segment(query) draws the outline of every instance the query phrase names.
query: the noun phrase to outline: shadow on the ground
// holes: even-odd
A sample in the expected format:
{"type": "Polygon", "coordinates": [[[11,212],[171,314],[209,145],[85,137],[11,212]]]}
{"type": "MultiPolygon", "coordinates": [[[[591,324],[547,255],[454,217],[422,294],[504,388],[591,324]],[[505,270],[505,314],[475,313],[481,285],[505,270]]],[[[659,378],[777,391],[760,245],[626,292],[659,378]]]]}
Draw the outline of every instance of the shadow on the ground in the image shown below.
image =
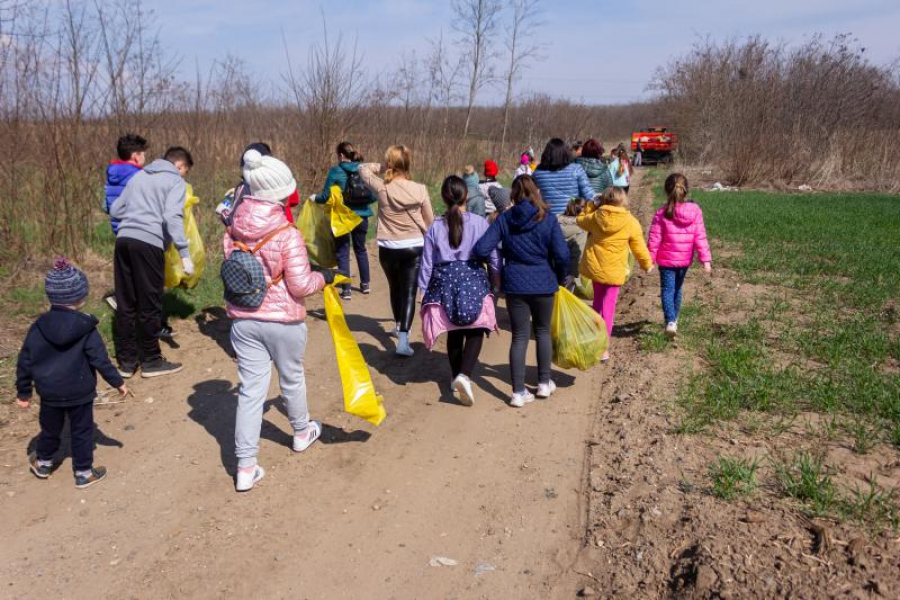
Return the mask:
{"type": "Polygon", "coordinates": [[[230,330],[232,321],[227,315],[226,310],[221,307],[213,307],[202,310],[195,318],[200,333],[215,341],[220,348],[232,359],[236,358],[230,339],[230,330]]]}
{"type": "MultiPolygon", "coordinates": [[[[71,458],[71,446],[70,423],[67,416],[61,437],[60,447],[58,449],[53,458],[54,470],[58,469],[67,458],[71,458]]],[[[123,448],[124,444],[120,441],[110,437],[103,433],[96,423],[94,424],[93,441],[95,451],[97,446],[123,448]]],[[[35,452],[39,434],[36,434],[29,442],[26,447],[26,455],[29,456],[35,452]]],[[[97,463],[96,456],[95,457],[95,465],[97,463]]]]}
{"type": "Polygon", "coordinates": [[[649,327],[656,325],[648,320],[642,320],[629,323],[614,325],[612,332],[614,338],[637,338],[649,327]]]}
{"type": "MultiPolygon", "coordinates": [[[[234,450],[234,441],[235,421],[239,387],[226,380],[216,379],[194,384],[194,392],[187,399],[191,409],[187,416],[203,427],[219,444],[222,464],[228,474],[234,476],[236,472],[237,461],[234,450]]],[[[348,431],[323,423],[322,444],[333,444],[355,442],[365,442],[371,437],[370,433],[363,431],[348,431]]],[[[261,437],[284,446],[291,447],[293,439],[293,432],[287,433],[264,418],[261,427],[261,437]]],[[[274,406],[280,413],[287,415],[281,397],[265,401],[263,411],[264,415],[274,406]]]]}

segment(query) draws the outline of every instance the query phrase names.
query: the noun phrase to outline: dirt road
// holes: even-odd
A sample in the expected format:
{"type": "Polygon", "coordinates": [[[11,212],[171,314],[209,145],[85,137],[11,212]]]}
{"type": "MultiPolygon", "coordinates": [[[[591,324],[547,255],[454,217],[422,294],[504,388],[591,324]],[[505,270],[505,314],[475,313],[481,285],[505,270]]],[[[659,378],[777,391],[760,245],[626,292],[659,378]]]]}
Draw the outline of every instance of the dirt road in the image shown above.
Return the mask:
{"type": "MultiPolygon", "coordinates": [[[[419,340],[413,359],[396,359],[388,329],[388,295],[380,269],[376,269],[372,296],[356,295],[347,306],[348,318],[388,409],[388,419],[377,428],[343,413],[334,354],[318,296],[311,300],[310,335],[306,363],[312,416],[325,422],[323,441],[300,456],[290,452],[290,429],[273,385],[264,424],[260,463],[268,470],[265,479],[249,494],[233,492],[233,429],[237,381],[235,365],[227,352],[228,325],[221,310],[211,310],[196,321],[177,323],[179,347],[166,353],[185,364],[185,371],[165,379],[132,381],[133,399],[96,408],[98,435],[97,463],[109,467],[109,480],[84,492],[73,488],[68,459],[49,481],[38,481],[27,472],[24,453],[37,429],[35,412],[3,408],[10,423],[3,429],[0,520],[4,524],[0,549],[0,596],[16,598],[195,598],[228,596],[266,598],[458,598],[536,597],[559,591],[557,584],[574,560],[583,536],[585,452],[605,371],[555,373],[558,394],[518,410],[507,407],[509,328],[487,340],[476,382],[478,397],[472,409],[457,404],[449,392],[449,373],[444,349],[429,353],[419,340]],[[439,556],[457,561],[453,566],[430,566],[439,556]]],[[[537,379],[530,351],[529,383],[537,379]]]]}

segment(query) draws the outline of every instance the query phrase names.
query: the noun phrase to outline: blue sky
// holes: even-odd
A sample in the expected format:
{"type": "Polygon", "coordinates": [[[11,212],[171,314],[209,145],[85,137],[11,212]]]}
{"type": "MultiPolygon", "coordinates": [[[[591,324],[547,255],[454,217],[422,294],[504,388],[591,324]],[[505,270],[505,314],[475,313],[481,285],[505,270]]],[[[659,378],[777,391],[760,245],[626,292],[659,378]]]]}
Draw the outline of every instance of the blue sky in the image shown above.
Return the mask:
{"type": "MultiPolygon", "coordinates": [[[[546,60],[529,65],[519,86],[519,92],[537,91],[588,103],[618,103],[647,97],[646,87],[658,66],[687,51],[701,37],[717,39],[755,34],[796,44],[815,34],[853,33],[873,62],[886,63],[900,56],[900,0],[694,0],[668,0],[661,2],[638,0],[542,0],[544,25],[532,35],[546,45],[546,60]]],[[[198,63],[202,71],[214,60],[230,53],[243,59],[250,70],[269,86],[279,82],[286,65],[282,30],[295,64],[304,64],[309,47],[323,39],[321,15],[324,10],[330,37],[342,33],[345,38],[356,39],[367,68],[372,74],[390,72],[401,53],[415,51],[422,57],[427,51],[427,40],[442,33],[451,37],[452,12],[450,1],[378,0],[346,0],[326,2],[319,0],[154,0],[143,5],[153,9],[163,42],[181,58],[182,69],[191,74],[198,63]]],[[[489,90],[484,93],[483,101],[496,101],[501,93],[489,90]]]]}

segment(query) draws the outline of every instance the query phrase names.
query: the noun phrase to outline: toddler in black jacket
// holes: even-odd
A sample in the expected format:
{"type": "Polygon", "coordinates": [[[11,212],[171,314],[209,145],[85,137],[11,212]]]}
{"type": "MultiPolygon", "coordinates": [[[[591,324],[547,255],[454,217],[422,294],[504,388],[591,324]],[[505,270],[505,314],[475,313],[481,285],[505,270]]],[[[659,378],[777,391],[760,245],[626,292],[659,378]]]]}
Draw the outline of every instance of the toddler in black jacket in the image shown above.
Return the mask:
{"type": "Polygon", "coordinates": [[[57,260],[45,279],[45,289],[52,308],[39,317],[29,330],[18,358],[16,383],[18,403],[23,408],[29,408],[34,387],[40,397],[40,430],[35,453],[29,457],[31,471],[39,478],[47,479],[53,471],[53,457],[58,449],[66,415],[69,416],[73,466],[76,487],[84,488],[105,479],[106,468],[93,466],[93,403],[96,396],[96,371],[123,396],[127,393],[123,377],[112,364],[97,328],[98,320],[93,316],[80,312],[88,295],[88,282],[85,274],[63,258],[57,260]]]}

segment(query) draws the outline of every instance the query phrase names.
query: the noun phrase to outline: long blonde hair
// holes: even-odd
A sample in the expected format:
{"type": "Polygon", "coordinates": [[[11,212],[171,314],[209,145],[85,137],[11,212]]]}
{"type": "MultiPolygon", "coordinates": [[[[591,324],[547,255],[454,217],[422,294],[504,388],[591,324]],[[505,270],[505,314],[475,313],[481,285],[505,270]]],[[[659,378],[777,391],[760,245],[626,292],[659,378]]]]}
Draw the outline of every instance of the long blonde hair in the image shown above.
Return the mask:
{"type": "Polygon", "coordinates": [[[619,162],[617,172],[617,177],[621,177],[625,172],[627,165],[627,154],[622,148],[616,150],[616,155],[619,162]]]}
{"type": "Polygon", "coordinates": [[[673,173],[666,178],[664,185],[664,189],[667,196],[667,202],[665,208],[665,215],[669,220],[674,218],[676,205],[685,201],[689,191],[689,184],[687,178],[682,173],[673,173]]]}
{"type": "Polygon", "coordinates": [[[405,145],[393,145],[386,150],[385,157],[386,170],[384,179],[385,183],[389,183],[394,179],[399,176],[407,179],[411,179],[410,167],[411,163],[411,152],[405,145]]]}

